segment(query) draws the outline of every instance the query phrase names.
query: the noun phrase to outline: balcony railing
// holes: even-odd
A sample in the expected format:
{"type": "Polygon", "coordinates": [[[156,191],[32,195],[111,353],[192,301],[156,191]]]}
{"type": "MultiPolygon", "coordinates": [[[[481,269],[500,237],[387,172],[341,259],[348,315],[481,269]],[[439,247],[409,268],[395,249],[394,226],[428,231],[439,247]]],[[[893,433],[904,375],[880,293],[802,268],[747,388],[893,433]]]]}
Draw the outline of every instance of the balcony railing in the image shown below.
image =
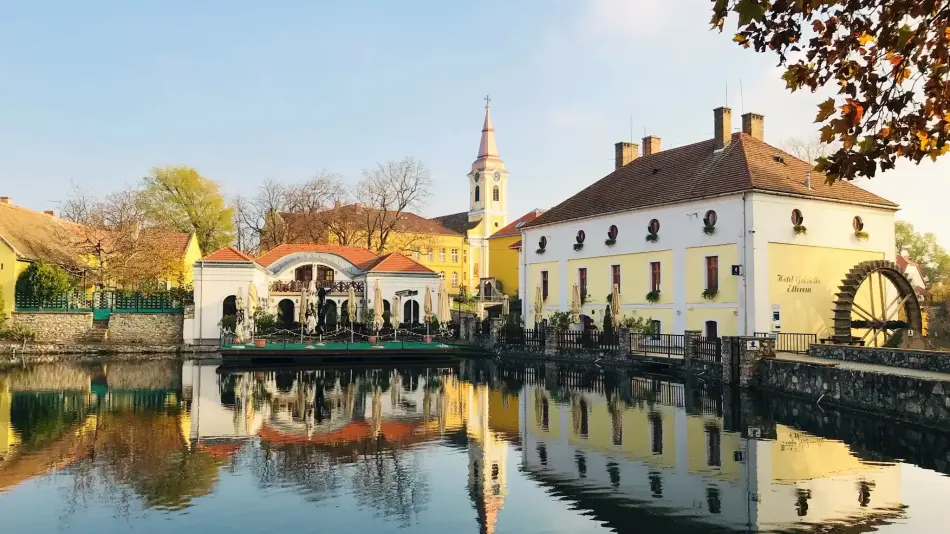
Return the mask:
{"type": "Polygon", "coordinates": [[[273,293],[299,293],[305,289],[318,289],[322,287],[326,287],[330,289],[331,293],[347,293],[351,285],[356,293],[364,293],[365,282],[346,282],[342,281],[330,282],[322,282],[302,281],[293,280],[295,281],[273,281],[270,285],[270,291],[273,293]]]}

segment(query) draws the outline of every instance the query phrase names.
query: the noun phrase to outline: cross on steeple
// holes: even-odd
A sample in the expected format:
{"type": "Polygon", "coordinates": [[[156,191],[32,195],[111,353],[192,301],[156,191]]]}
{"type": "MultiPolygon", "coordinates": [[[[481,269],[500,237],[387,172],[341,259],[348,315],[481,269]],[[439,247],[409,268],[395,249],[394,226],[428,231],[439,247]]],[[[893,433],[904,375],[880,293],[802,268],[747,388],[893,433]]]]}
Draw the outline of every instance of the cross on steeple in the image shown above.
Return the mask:
{"type": "Polygon", "coordinates": [[[490,95],[485,95],[487,96],[483,99],[486,101],[486,107],[485,105],[486,110],[490,110],[490,106],[491,100],[490,95]]]}

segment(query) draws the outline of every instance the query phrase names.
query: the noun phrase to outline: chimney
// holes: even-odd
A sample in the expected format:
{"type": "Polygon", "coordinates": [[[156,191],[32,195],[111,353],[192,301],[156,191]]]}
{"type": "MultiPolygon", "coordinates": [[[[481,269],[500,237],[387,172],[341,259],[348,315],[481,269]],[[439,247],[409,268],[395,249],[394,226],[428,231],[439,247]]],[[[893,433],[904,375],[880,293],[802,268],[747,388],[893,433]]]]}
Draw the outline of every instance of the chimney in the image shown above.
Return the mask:
{"type": "Polygon", "coordinates": [[[742,115],[742,132],[745,133],[758,140],[764,141],[764,115],[749,112],[742,115]]]}
{"type": "Polygon", "coordinates": [[[52,217],[55,217],[55,212],[52,210],[45,210],[44,213],[45,214],[52,217]]]}
{"type": "Polygon", "coordinates": [[[636,159],[637,159],[639,146],[635,143],[629,142],[619,142],[615,144],[615,170],[619,169],[636,159]]]}
{"type": "Polygon", "coordinates": [[[660,151],[660,138],[655,136],[647,136],[642,138],[643,148],[643,156],[647,156],[656,153],[660,151]]]}
{"type": "Polygon", "coordinates": [[[334,200],[334,209],[338,209],[337,210],[341,208],[341,201],[339,200],[334,200]]]}
{"type": "Polygon", "coordinates": [[[11,204],[11,197],[7,196],[0,196],[0,204],[11,204]]]}
{"type": "Polygon", "coordinates": [[[729,144],[731,137],[731,109],[727,107],[714,108],[714,128],[715,150],[720,150],[729,144]]]}
{"type": "Polygon", "coordinates": [[[811,189],[811,172],[810,170],[806,172],[805,180],[804,180],[803,184],[806,188],[811,189]]]}

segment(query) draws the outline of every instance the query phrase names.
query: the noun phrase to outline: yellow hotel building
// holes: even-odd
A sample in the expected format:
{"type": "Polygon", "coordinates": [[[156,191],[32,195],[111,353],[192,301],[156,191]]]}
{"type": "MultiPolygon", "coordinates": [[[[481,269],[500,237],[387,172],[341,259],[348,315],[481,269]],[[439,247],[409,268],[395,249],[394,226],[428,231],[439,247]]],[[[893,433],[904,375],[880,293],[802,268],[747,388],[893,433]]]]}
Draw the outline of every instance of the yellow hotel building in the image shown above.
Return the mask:
{"type": "MultiPolygon", "coordinates": [[[[524,323],[532,324],[536,288],[542,288],[544,316],[570,309],[573,287],[577,285],[582,295],[584,321],[600,327],[613,284],[619,284],[622,315],[653,318],[661,333],[680,334],[689,329],[709,336],[740,335],[776,331],[832,335],[834,302],[842,279],[854,265],[867,260],[895,260],[894,216],[899,206],[845,181],[829,184],[807,163],[764,142],[764,117],[750,112],[742,116],[742,131],[733,133],[729,108],[714,109],[714,138],[662,151],[659,137],[643,137],[642,153],[636,143],[616,143],[614,171],[522,227],[521,287],[525,287],[524,323]]],[[[869,306],[869,293],[864,283],[854,301],[869,306]]]]}

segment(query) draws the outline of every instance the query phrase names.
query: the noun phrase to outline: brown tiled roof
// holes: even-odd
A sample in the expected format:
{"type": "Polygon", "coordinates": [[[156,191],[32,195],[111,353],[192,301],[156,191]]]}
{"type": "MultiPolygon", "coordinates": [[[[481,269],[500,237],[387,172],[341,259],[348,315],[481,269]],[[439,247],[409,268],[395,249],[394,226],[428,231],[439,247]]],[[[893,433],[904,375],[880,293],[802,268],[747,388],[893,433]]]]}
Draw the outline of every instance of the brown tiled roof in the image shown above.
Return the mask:
{"type": "Polygon", "coordinates": [[[430,273],[434,274],[434,271],[398,252],[394,252],[380,257],[366,265],[361,269],[365,272],[402,273],[430,273]]]}
{"type": "Polygon", "coordinates": [[[887,208],[897,208],[896,204],[843,180],[828,185],[821,174],[811,171],[810,188],[804,184],[812,165],[745,133],[734,133],[728,147],[715,152],[713,139],[658,152],[638,158],[603,178],[546,212],[525,226],[536,226],[677,202],[683,202],[711,196],[752,191],[774,192],[834,201],[876,205],[887,208]]]}
{"type": "Polygon", "coordinates": [[[469,213],[466,211],[433,218],[431,220],[455,233],[466,235],[469,230],[476,228],[480,221],[469,221],[468,217],[469,213]]]}
{"type": "MultiPolygon", "coordinates": [[[[327,210],[310,213],[280,213],[281,218],[287,225],[290,238],[296,242],[311,241],[322,241],[326,238],[323,229],[323,223],[334,217],[344,217],[354,221],[354,226],[358,226],[360,221],[378,211],[354,204],[350,204],[327,210]]],[[[435,221],[424,218],[413,213],[404,212],[396,222],[394,230],[398,232],[411,232],[427,234],[452,235],[459,233],[442,225],[435,221]]]]}
{"type": "Polygon", "coordinates": [[[358,247],[325,245],[315,244],[282,244],[266,252],[257,258],[257,262],[265,267],[269,266],[287,255],[300,252],[320,252],[339,256],[360,268],[376,260],[377,256],[367,249],[358,247]]]}
{"type": "Polygon", "coordinates": [[[156,249],[160,252],[177,257],[183,257],[193,236],[189,233],[159,230],[155,229],[146,229],[141,231],[139,237],[140,243],[148,249],[156,249]]]}
{"type": "Polygon", "coordinates": [[[508,247],[509,249],[520,250],[522,247],[522,240],[519,239],[519,240],[512,244],[508,247]]]}
{"type": "Polygon", "coordinates": [[[254,258],[251,257],[232,246],[228,246],[217,250],[202,258],[202,261],[217,261],[240,262],[255,262],[254,258]]]}
{"type": "Polygon", "coordinates": [[[11,246],[19,257],[31,260],[42,260],[66,266],[79,267],[85,266],[79,256],[79,249],[75,244],[83,237],[83,227],[51,215],[10,204],[0,204],[0,238],[11,246]]]}
{"type": "Polygon", "coordinates": [[[520,231],[521,227],[539,217],[544,211],[539,209],[535,209],[512,222],[493,234],[490,238],[510,237],[511,236],[520,235],[520,231]]]}

